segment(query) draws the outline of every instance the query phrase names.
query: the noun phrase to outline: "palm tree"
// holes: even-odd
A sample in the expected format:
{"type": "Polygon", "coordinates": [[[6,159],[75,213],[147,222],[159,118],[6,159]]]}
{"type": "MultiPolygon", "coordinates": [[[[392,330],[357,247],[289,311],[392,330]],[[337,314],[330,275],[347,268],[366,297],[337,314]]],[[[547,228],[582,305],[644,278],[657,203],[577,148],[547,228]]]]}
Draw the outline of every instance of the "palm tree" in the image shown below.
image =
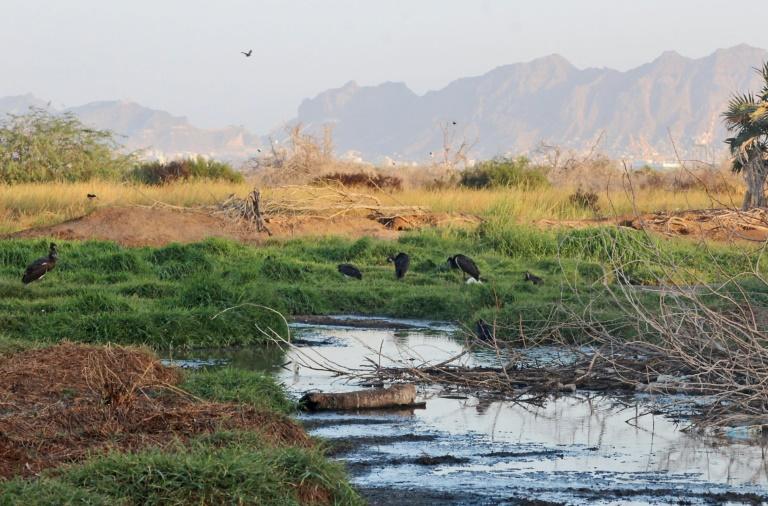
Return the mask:
{"type": "Polygon", "coordinates": [[[760,92],[756,95],[750,92],[742,95],[734,95],[729,102],[727,110],[723,114],[727,129],[735,135],[725,140],[728,145],[732,159],[732,168],[734,172],[743,173],[747,187],[742,207],[744,210],[755,207],[766,207],[765,182],[768,175],[768,61],[760,69],[756,69],[763,79],[764,83],[760,92]]]}

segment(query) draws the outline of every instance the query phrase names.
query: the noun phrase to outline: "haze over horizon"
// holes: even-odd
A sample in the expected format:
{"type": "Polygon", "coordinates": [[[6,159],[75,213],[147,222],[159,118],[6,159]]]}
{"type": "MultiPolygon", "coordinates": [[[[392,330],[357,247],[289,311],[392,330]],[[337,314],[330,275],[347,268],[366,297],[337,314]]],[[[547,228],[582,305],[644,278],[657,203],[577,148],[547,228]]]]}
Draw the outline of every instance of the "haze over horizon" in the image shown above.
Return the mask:
{"type": "MultiPolygon", "coordinates": [[[[758,16],[741,16],[738,24],[726,21],[729,4],[723,1],[697,2],[686,0],[672,3],[655,0],[616,8],[614,3],[603,0],[574,3],[557,0],[525,4],[486,0],[470,7],[466,2],[429,0],[414,4],[400,0],[381,5],[338,0],[329,2],[231,1],[208,5],[171,0],[159,3],[140,0],[125,5],[82,0],[67,2],[10,0],[4,3],[4,20],[0,41],[7,50],[0,54],[4,77],[0,85],[0,96],[32,93],[59,106],[74,106],[98,100],[128,100],[188,117],[193,124],[208,128],[239,124],[261,134],[294,116],[301,101],[352,80],[363,86],[391,81],[404,83],[417,94],[441,88],[457,78],[480,75],[493,68],[557,53],[579,68],[604,67],[626,70],[644,64],[669,50],[697,59],[719,48],[745,44],[768,49],[768,36],[758,16]],[[253,48],[253,57],[245,58],[239,51],[253,48]]],[[[740,12],[757,11],[763,2],[749,1],[740,3],[740,12]]]]}

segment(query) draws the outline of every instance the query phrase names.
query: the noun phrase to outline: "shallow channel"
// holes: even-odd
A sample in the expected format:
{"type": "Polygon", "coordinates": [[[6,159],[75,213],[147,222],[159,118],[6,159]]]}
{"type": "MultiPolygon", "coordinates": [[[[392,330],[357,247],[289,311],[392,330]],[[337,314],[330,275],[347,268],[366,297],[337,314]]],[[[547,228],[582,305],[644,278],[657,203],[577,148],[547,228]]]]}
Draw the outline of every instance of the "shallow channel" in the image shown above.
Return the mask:
{"type": "MultiPolygon", "coordinates": [[[[420,398],[427,401],[426,408],[409,411],[303,414],[299,416],[311,434],[329,439],[334,457],[345,461],[355,484],[372,504],[682,504],[768,504],[768,472],[764,441],[749,439],[722,439],[692,435],[680,430],[685,425],[658,413],[652,406],[663,399],[635,396],[601,396],[579,393],[557,397],[539,407],[508,402],[483,402],[473,397],[445,398],[440,388],[421,389],[420,398]]],[[[311,368],[318,364],[335,368],[361,368],[371,363],[412,362],[440,362],[461,353],[465,348],[448,324],[393,319],[400,329],[358,328],[330,325],[293,325],[292,332],[300,347],[285,354],[265,355],[263,349],[211,350],[194,352],[176,359],[203,360],[209,365],[224,364],[270,372],[278,377],[296,397],[309,390],[336,391],[359,389],[359,382],[311,368]]],[[[460,360],[469,365],[497,365],[505,358],[481,351],[466,354],[460,360]]],[[[530,351],[529,360],[565,360],[555,348],[530,351]]]]}

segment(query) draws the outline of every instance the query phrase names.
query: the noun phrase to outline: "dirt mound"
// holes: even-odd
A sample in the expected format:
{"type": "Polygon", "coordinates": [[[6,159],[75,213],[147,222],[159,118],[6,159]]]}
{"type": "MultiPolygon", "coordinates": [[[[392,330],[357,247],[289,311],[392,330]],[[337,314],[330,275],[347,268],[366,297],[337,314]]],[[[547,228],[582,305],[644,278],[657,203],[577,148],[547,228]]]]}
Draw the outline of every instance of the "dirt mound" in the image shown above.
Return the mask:
{"type": "Polygon", "coordinates": [[[179,372],[164,366],[147,351],[118,347],[96,347],[65,343],[53,347],[19,353],[0,360],[0,458],[0,477],[33,475],[46,468],[83,459],[90,454],[114,449],[133,450],[152,445],[163,445],[220,429],[244,429],[257,431],[274,444],[311,445],[309,438],[297,424],[282,416],[245,406],[200,401],[178,389],[179,372]]]}
{"type": "Polygon", "coordinates": [[[114,241],[126,246],[160,246],[174,242],[185,243],[199,241],[209,237],[221,237],[242,240],[249,239],[244,230],[232,226],[224,219],[211,216],[207,213],[175,210],[170,208],[155,208],[132,206],[99,209],[86,216],[55,225],[25,230],[11,235],[11,237],[27,238],[32,237],[52,237],[65,240],[82,240],[93,239],[114,241]]]}
{"type": "MultiPolygon", "coordinates": [[[[202,210],[181,210],[165,207],[132,207],[101,208],[86,216],[55,225],[25,230],[7,236],[17,238],[52,237],[65,240],[85,240],[92,239],[113,241],[126,246],[161,246],[175,242],[182,243],[197,242],[209,237],[221,237],[246,242],[259,242],[268,237],[266,233],[259,233],[254,229],[202,210]]],[[[356,238],[364,236],[383,238],[395,238],[398,233],[397,229],[363,216],[342,216],[335,218],[304,216],[275,216],[267,220],[272,237],[285,238],[307,236],[338,235],[356,238]]]]}

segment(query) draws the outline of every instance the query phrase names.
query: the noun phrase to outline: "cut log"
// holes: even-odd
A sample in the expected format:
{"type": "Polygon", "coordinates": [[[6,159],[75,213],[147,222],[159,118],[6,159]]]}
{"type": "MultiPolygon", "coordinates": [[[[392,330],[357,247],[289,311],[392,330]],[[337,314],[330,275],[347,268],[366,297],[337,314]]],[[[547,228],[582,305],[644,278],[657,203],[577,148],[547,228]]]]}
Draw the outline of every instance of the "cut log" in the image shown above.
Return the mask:
{"type": "Polygon", "coordinates": [[[317,392],[305,394],[299,401],[303,409],[308,411],[373,409],[390,408],[408,406],[416,406],[416,387],[412,384],[404,384],[402,385],[395,385],[385,389],[375,389],[336,393],[325,393],[317,392]]]}

